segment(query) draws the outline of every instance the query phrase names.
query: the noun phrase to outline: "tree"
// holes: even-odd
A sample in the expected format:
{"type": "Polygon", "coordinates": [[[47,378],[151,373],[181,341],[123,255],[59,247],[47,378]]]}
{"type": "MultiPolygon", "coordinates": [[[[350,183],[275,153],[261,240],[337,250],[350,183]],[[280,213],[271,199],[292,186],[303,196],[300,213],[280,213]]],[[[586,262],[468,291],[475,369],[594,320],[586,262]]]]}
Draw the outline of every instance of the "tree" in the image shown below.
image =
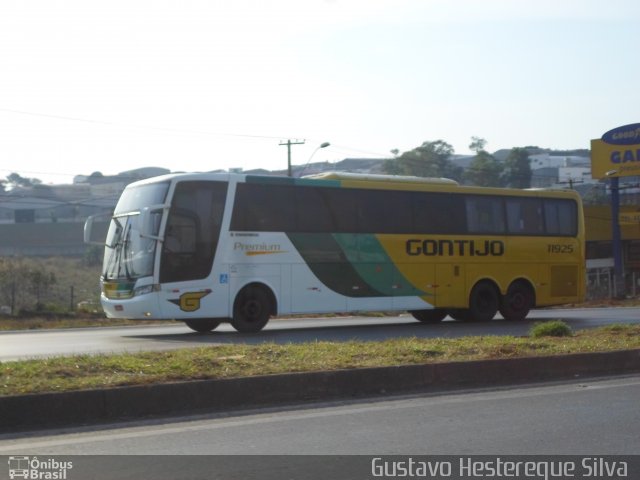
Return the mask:
{"type": "Polygon", "coordinates": [[[501,186],[501,174],[503,167],[499,161],[484,149],[487,143],[487,140],[477,137],[472,137],[472,141],[468,148],[476,152],[476,156],[464,173],[464,177],[465,183],[478,186],[493,186],[491,187],[501,186]]]}
{"type": "Polygon", "coordinates": [[[501,180],[502,164],[486,151],[480,151],[464,173],[464,177],[465,183],[477,186],[496,187],[501,186],[501,180]]]}
{"type": "Polygon", "coordinates": [[[504,170],[502,176],[503,185],[515,188],[529,188],[531,185],[532,172],[529,159],[529,154],[525,148],[513,148],[505,160],[504,165],[504,170]]]}
{"type": "Polygon", "coordinates": [[[487,142],[486,140],[480,137],[472,136],[471,139],[472,140],[469,146],[469,149],[477,153],[477,154],[480,152],[485,150],[485,145],[486,147],[487,142]]]}
{"type": "Polygon", "coordinates": [[[385,173],[400,175],[412,175],[422,177],[444,177],[459,180],[461,177],[462,169],[454,165],[449,159],[454,152],[453,147],[449,144],[441,140],[431,142],[426,140],[421,146],[388,160],[384,164],[383,169],[385,173]]]}
{"type": "Polygon", "coordinates": [[[46,271],[41,265],[37,267],[32,267],[27,273],[26,278],[28,287],[31,293],[35,296],[36,302],[36,310],[40,311],[44,309],[42,301],[42,297],[50,288],[50,287],[56,283],[55,273],[46,271]]]}
{"type": "Polygon", "coordinates": [[[34,178],[29,178],[23,177],[17,173],[12,173],[6,177],[8,179],[4,183],[11,189],[17,187],[31,187],[42,183],[40,179],[34,178]]]}
{"type": "Polygon", "coordinates": [[[10,306],[13,314],[23,310],[42,309],[42,299],[56,282],[55,274],[47,269],[38,262],[30,259],[0,257],[0,304],[10,306]]]}

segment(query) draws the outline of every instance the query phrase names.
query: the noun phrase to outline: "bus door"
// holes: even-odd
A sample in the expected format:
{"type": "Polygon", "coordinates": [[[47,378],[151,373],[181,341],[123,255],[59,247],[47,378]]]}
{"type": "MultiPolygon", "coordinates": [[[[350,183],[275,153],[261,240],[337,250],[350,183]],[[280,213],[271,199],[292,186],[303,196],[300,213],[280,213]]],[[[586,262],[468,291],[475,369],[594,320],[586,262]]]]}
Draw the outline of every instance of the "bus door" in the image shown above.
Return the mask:
{"type": "Polygon", "coordinates": [[[159,282],[169,302],[163,302],[167,315],[173,314],[178,318],[227,316],[226,309],[218,310],[227,304],[228,290],[228,283],[220,280],[226,272],[213,272],[215,279],[211,278],[214,260],[219,241],[228,184],[224,182],[204,181],[183,181],[176,185],[164,231],[160,260],[159,282]]]}
{"type": "Polygon", "coordinates": [[[435,282],[437,286],[435,289],[436,307],[458,307],[463,308],[467,306],[466,298],[463,294],[465,287],[465,278],[464,265],[459,262],[442,262],[435,265],[435,282]]]}

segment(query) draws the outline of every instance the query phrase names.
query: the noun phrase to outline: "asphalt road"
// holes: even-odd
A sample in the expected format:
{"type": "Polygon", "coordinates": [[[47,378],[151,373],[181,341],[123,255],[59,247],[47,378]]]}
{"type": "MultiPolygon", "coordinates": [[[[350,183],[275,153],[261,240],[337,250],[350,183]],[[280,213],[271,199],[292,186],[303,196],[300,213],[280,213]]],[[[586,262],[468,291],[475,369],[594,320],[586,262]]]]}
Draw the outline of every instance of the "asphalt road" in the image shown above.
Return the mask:
{"type": "Polygon", "coordinates": [[[329,403],[192,418],[185,418],[134,424],[104,426],[97,430],[54,431],[47,434],[0,435],[0,455],[174,455],[295,454],[430,455],[443,454],[456,455],[477,454],[498,455],[521,454],[562,455],[631,455],[640,452],[640,411],[637,400],[640,396],[640,375],[587,380],[565,384],[552,384],[435,395],[418,395],[337,403],[329,403]]]}
{"type": "Polygon", "coordinates": [[[262,332],[250,335],[237,333],[229,325],[223,324],[216,331],[206,334],[198,334],[183,325],[95,328],[8,332],[0,333],[0,361],[62,355],[131,352],[146,350],[161,350],[208,345],[238,343],[261,343],[265,342],[288,343],[315,341],[379,340],[402,337],[444,338],[484,335],[524,335],[536,321],[562,319],[576,330],[617,323],[640,323],[640,308],[595,308],[590,309],[556,309],[533,311],[524,322],[507,322],[498,318],[490,322],[472,323],[457,322],[449,319],[435,325],[421,324],[408,315],[381,318],[365,317],[294,319],[272,320],[262,332]]]}

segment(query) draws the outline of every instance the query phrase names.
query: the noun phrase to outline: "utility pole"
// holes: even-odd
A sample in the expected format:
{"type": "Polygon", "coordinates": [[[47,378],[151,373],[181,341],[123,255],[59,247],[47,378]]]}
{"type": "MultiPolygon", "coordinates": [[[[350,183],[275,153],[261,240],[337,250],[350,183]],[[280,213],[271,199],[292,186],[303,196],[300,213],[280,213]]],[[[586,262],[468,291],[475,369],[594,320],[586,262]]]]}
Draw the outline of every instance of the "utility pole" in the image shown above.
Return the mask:
{"type": "Polygon", "coordinates": [[[283,141],[278,145],[282,146],[286,145],[287,146],[288,156],[288,176],[292,178],[291,152],[291,145],[298,145],[303,144],[306,142],[304,140],[298,141],[300,140],[293,141],[289,139],[285,142],[283,141]]]}
{"type": "Polygon", "coordinates": [[[574,184],[577,183],[584,183],[583,180],[574,180],[574,179],[570,177],[568,180],[569,181],[561,181],[557,183],[560,184],[568,184],[570,189],[573,189],[574,184]]]}

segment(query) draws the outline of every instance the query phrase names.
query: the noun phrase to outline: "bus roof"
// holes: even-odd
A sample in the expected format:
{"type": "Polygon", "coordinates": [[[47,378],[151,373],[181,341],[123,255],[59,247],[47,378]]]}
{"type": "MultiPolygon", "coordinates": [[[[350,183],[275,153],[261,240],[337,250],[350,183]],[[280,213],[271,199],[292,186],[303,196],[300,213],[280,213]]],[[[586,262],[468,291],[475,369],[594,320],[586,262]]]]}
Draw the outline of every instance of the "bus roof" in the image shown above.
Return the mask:
{"type": "Polygon", "coordinates": [[[362,174],[356,173],[331,171],[301,177],[306,179],[333,180],[353,180],[379,182],[408,183],[424,184],[455,185],[460,185],[455,180],[444,178],[423,177],[411,176],[388,175],[376,174],[362,174]]]}
{"type": "Polygon", "coordinates": [[[562,198],[574,197],[580,199],[578,192],[570,189],[534,188],[522,189],[498,187],[465,186],[452,179],[376,174],[367,174],[346,172],[330,171],[317,174],[309,175],[298,178],[294,177],[218,172],[188,172],[172,173],[137,181],[127,186],[127,188],[153,183],[178,179],[183,180],[208,180],[252,182],[287,185],[328,186],[362,188],[369,188],[413,190],[423,191],[427,190],[448,191],[452,193],[509,195],[524,196],[538,196],[562,198]]]}

